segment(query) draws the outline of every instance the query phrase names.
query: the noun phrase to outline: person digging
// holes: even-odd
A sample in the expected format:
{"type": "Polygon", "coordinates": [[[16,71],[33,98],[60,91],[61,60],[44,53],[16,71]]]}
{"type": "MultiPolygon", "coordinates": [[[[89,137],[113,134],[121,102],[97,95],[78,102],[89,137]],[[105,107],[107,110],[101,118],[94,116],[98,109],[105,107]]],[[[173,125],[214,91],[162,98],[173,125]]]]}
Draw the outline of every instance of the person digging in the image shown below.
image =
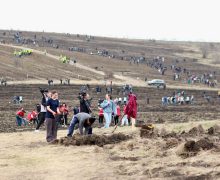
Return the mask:
{"type": "Polygon", "coordinates": [[[95,121],[96,119],[97,118],[93,117],[87,113],[81,112],[83,113],[79,113],[73,116],[73,119],[72,119],[69,127],[67,136],[70,137],[72,137],[74,130],[74,129],[77,123],[79,125],[79,129],[80,135],[91,135],[92,133],[92,125],[95,121]],[[84,127],[85,129],[84,134],[83,131],[84,127]]]}

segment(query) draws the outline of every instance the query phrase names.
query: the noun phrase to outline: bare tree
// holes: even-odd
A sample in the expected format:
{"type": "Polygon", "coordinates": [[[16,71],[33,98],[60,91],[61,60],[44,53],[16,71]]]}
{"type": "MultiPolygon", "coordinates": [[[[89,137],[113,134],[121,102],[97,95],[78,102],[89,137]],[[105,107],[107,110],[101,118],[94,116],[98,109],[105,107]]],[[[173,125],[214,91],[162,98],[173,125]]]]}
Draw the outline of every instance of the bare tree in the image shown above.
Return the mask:
{"type": "Polygon", "coordinates": [[[202,58],[207,58],[208,56],[210,47],[208,43],[204,43],[200,45],[202,46],[200,47],[202,54],[202,58]]]}

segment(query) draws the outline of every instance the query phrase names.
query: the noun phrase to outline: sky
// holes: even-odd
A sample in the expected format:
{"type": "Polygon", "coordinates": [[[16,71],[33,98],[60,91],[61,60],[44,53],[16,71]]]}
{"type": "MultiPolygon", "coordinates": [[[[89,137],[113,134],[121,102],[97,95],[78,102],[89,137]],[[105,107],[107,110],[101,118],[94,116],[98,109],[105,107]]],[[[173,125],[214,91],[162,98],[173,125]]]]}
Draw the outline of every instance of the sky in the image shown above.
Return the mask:
{"type": "Polygon", "coordinates": [[[143,39],[177,40],[182,41],[211,41],[220,42],[220,0],[5,0],[1,2],[0,19],[0,29],[8,29],[34,31],[41,31],[91,35],[128,38],[143,39]]]}

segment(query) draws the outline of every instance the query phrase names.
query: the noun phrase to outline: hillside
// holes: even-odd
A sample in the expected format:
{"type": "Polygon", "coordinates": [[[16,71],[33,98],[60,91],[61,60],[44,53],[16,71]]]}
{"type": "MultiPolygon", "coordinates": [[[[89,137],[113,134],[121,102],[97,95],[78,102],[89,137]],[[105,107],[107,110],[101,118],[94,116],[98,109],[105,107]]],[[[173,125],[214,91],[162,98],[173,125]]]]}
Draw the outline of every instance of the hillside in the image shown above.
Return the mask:
{"type": "Polygon", "coordinates": [[[212,74],[215,72],[215,80],[220,80],[218,65],[214,65],[214,54],[218,51],[219,44],[215,43],[211,43],[211,47],[207,59],[202,59],[201,43],[185,42],[172,42],[148,40],[136,40],[95,37],[83,35],[78,35],[38,32],[29,32],[3,31],[0,31],[0,42],[2,42],[0,49],[0,59],[1,67],[0,76],[12,81],[19,80],[27,80],[27,73],[31,81],[40,80],[36,82],[46,82],[47,78],[57,80],[61,78],[69,78],[80,83],[85,83],[94,82],[94,84],[102,82],[101,80],[107,79],[112,80],[120,84],[129,83],[136,85],[143,86],[146,76],[148,80],[157,78],[166,80],[169,86],[186,86],[187,77],[186,73],[181,73],[181,80],[173,81],[174,72],[170,68],[171,65],[185,69],[192,75],[199,76],[207,73],[212,74]],[[33,55],[19,59],[13,56],[13,52],[16,48],[5,46],[11,44],[18,46],[30,48],[41,51],[38,53],[33,53],[33,55]],[[158,56],[164,57],[165,60],[163,64],[167,69],[164,75],[160,74],[157,69],[148,65],[153,58],[158,56]],[[65,55],[76,61],[80,66],[73,66],[68,64],[64,64],[44,54],[45,50],[49,54],[57,56],[65,55]],[[74,51],[69,51],[70,47],[75,48],[74,51]],[[139,58],[140,64],[134,64],[139,58]],[[95,73],[96,70],[104,73],[95,73]]]}
{"type": "Polygon", "coordinates": [[[1,141],[0,150],[0,174],[1,179],[70,179],[176,179],[219,179],[220,126],[218,126],[220,117],[219,107],[220,103],[218,94],[220,77],[220,66],[218,60],[219,43],[172,42],[149,40],[141,40],[121,39],[65,34],[38,32],[28,32],[6,31],[0,30],[0,80],[7,80],[8,86],[0,86],[0,137],[1,141]],[[73,118],[73,107],[79,106],[79,93],[83,84],[89,84],[87,91],[91,98],[91,106],[92,114],[98,118],[99,109],[98,104],[100,100],[105,98],[106,88],[113,81],[112,92],[112,99],[119,98],[123,101],[119,105],[122,118],[126,95],[121,85],[132,84],[132,90],[137,98],[137,109],[136,128],[118,126],[114,133],[113,121],[110,128],[99,128],[103,125],[96,120],[93,126],[93,136],[79,136],[75,132],[73,138],[66,138],[67,127],[59,125],[58,138],[53,145],[45,142],[45,126],[40,127],[40,132],[34,132],[36,126],[31,123],[25,126],[18,127],[16,123],[16,111],[22,106],[27,114],[36,108],[36,104],[41,103],[41,95],[39,87],[58,91],[60,103],[65,103],[69,106],[68,123],[73,118]],[[146,80],[161,79],[166,80],[167,88],[148,87],[146,80]],[[70,63],[63,63],[60,59],[60,55],[70,57],[70,63]],[[206,57],[202,58],[203,52],[201,46],[208,46],[206,57]],[[60,79],[70,79],[70,84],[60,84],[60,79]],[[17,96],[22,96],[22,102],[17,104],[14,100],[17,96]],[[21,55],[20,50],[27,52],[33,52],[29,55],[21,55]],[[54,85],[47,86],[48,80],[54,80],[54,85]],[[97,84],[103,91],[96,93],[97,84]]]}

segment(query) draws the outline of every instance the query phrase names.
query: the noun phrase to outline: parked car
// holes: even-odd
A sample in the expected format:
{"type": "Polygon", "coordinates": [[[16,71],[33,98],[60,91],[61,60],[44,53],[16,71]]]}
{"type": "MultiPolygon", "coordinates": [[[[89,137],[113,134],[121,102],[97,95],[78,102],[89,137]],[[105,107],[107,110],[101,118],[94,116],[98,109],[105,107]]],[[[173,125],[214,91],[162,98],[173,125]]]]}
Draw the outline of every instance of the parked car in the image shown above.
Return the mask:
{"type": "Polygon", "coordinates": [[[153,79],[153,80],[147,82],[149,86],[154,86],[161,87],[159,86],[163,87],[167,85],[166,84],[164,80],[157,79],[153,79]]]}

